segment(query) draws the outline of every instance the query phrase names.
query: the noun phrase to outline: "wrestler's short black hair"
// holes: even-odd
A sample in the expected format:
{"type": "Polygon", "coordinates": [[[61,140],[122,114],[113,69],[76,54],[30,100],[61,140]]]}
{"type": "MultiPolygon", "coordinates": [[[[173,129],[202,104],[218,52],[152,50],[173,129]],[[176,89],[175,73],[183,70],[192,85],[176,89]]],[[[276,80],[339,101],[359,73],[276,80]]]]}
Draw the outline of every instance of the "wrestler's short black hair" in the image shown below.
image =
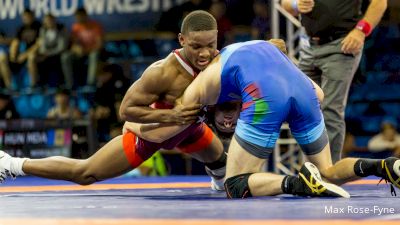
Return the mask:
{"type": "Polygon", "coordinates": [[[204,31],[217,30],[217,23],[214,17],[209,13],[205,11],[201,10],[197,10],[188,14],[183,20],[181,27],[181,33],[184,34],[188,34],[189,32],[196,31],[204,31]]]}

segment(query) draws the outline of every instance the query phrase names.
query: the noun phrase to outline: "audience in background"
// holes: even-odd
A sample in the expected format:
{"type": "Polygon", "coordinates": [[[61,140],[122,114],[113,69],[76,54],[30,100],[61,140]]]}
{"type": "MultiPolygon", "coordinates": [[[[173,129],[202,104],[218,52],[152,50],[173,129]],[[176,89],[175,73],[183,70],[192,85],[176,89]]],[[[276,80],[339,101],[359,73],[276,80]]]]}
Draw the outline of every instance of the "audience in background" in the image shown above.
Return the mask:
{"type": "Polygon", "coordinates": [[[8,57],[6,52],[4,49],[0,49],[0,75],[1,81],[3,85],[6,89],[10,89],[11,87],[11,73],[9,72],[8,65],[8,57]]]}
{"type": "Polygon", "coordinates": [[[103,45],[103,30],[100,24],[90,19],[85,9],[80,7],[75,13],[76,22],[72,25],[71,36],[71,47],[61,55],[62,64],[62,68],[64,75],[67,88],[72,88],[77,77],[87,74],[86,85],[95,85],[95,77],[97,70],[99,55],[103,45]],[[77,61],[81,63],[87,58],[88,62],[87,73],[80,71],[80,74],[75,74],[74,67],[77,61]]]}
{"type": "Polygon", "coordinates": [[[9,95],[0,93],[0,120],[2,120],[7,119],[5,120],[12,119],[19,119],[20,117],[16,109],[11,97],[9,95]]]}
{"type": "Polygon", "coordinates": [[[11,74],[19,72],[25,65],[27,62],[27,67],[30,75],[31,80],[30,84],[32,88],[36,85],[37,79],[34,72],[32,72],[34,69],[34,63],[38,47],[36,43],[37,39],[39,35],[40,24],[37,20],[36,22],[33,12],[27,9],[23,13],[21,17],[23,25],[18,29],[16,37],[12,41],[10,45],[8,58],[3,55],[0,59],[0,70],[2,74],[5,85],[7,88],[11,88],[11,74]]]}
{"type": "Polygon", "coordinates": [[[394,156],[399,157],[400,157],[400,135],[397,131],[397,123],[395,119],[386,119],[382,122],[381,127],[381,132],[370,139],[368,143],[368,148],[370,152],[392,151],[394,156]]]}
{"type": "MultiPolygon", "coordinates": [[[[0,29],[0,63],[7,63],[7,51],[6,53],[7,47],[7,43],[5,35],[3,31],[3,30],[0,29]]],[[[7,74],[1,69],[6,68],[5,66],[0,64],[0,79],[1,87],[4,87],[9,88],[11,84],[11,82],[10,77],[6,77],[7,74]]]]}
{"type": "Polygon", "coordinates": [[[269,12],[268,1],[266,0],[255,0],[254,5],[253,3],[253,8],[255,16],[252,22],[251,27],[252,27],[251,31],[252,39],[258,39],[265,40],[270,38],[271,36],[270,31],[271,33],[270,24],[269,12]]]}
{"type": "Polygon", "coordinates": [[[160,17],[159,21],[156,26],[156,30],[159,31],[165,31],[172,32],[175,34],[180,33],[180,29],[182,21],[185,16],[192,11],[201,9],[202,10],[206,10],[209,8],[210,4],[210,0],[189,0],[180,5],[175,6],[170,9],[167,11],[162,13],[160,17]]]}
{"type": "Polygon", "coordinates": [[[47,118],[50,119],[78,119],[82,117],[82,116],[79,110],[71,104],[71,94],[69,90],[65,89],[59,89],[56,94],[55,93],[54,100],[55,104],[54,107],[50,108],[47,114],[47,118]]]}
{"type": "Polygon", "coordinates": [[[123,97],[130,85],[130,81],[123,74],[122,68],[114,63],[109,65],[105,65],[99,73],[97,79],[98,79],[94,102],[94,107],[92,108],[90,113],[92,118],[96,121],[97,126],[97,130],[99,137],[99,142],[107,142],[110,138],[110,133],[113,127],[122,127],[122,123],[118,117],[119,113],[118,114],[119,107],[123,97]]]}
{"type": "Polygon", "coordinates": [[[232,25],[229,19],[227,18],[226,13],[226,5],[225,0],[212,0],[212,2],[209,9],[209,13],[213,15],[217,22],[218,30],[218,38],[217,45],[218,49],[222,49],[225,46],[233,42],[232,25]]]}
{"type": "Polygon", "coordinates": [[[36,60],[33,64],[34,68],[31,72],[33,73],[36,78],[40,73],[40,85],[46,86],[50,78],[50,72],[53,71],[60,73],[62,71],[58,68],[61,68],[60,57],[62,53],[66,48],[67,40],[67,35],[66,30],[62,24],[58,24],[55,17],[51,14],[47,14],[43,19],[43,23],[39,33],[38,46],[39,46],[37,55],[36,60]]]}

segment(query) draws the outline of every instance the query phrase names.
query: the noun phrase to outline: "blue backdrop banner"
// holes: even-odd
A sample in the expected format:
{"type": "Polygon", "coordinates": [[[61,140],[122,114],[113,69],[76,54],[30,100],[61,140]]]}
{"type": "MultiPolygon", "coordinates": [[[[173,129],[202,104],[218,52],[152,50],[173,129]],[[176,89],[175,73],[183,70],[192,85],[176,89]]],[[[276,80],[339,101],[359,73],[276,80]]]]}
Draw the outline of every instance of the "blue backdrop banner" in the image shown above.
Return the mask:
{"type": "Polygon", "coordinates": [[[63,24],[69,29],[74,21],[73,15],[77,8],[84,7],[90,16],[90,17],[102,24],[106,32],[125,31],[136,31],[153,29],[154,25],[157,23],[161,13],[176,5],[181,4],[188,0],[0,0],[0,31],[5,33],[8,36],[14,36],[17,28],[21,25],[21,21],[20,16],[25,9],[31,9],[35,14],[38,19],[42,18],[46,14],[50,13],[57,17],[58,21],[63,24]]]}

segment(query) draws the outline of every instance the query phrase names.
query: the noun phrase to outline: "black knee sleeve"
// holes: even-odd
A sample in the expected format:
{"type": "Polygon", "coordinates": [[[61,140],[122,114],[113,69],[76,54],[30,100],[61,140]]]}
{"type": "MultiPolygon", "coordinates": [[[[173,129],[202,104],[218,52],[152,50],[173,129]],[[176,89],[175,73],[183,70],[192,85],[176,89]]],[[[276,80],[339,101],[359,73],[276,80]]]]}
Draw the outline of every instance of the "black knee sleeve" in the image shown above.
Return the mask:
{"type": "Polygon", "coordinates": [[[226,193],[228,198],[243,198],[252,197],[251,193],[249,188],[248,181],[249,178],[252,173],[248,173],[246,174],[242,174],[226,179],[226,180],[224,184],[226,193]]]}

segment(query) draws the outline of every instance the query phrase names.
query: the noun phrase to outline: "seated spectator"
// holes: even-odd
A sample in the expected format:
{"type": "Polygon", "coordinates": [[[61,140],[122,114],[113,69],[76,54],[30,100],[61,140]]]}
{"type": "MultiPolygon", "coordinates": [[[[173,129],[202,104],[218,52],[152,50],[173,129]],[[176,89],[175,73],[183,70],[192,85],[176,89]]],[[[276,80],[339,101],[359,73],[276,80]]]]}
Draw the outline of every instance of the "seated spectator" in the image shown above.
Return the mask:
{"type": "Polygon", "coordinates": [[[22,13],[22,19],[23,25],[18,29],[16,37],[12,40],[9,51],[9,58],[0,55],[0,70],[2,75],[5,82],[6,87],[11,88],[11,73],[16,73],[20,71],[23,67],[27,63],[28,70],[31,77],[31,87],[35,86],[37,81],[37,77],[35,77],[34,66],[34,62],[36,55],[38,47],[36,43],[37,39],[39,35],[40,24],[37,20],[36,22],[33,12],[27,9],[22,13]]]}
{"type": "Polygon", "coordinates": [[[0,77],[3,84],[6,89],[11,89],[11,72],[9,71],[8,62],[8,58],[7,53],[3,50],[1,48],[0,53],[0,77]]]}
{"type": "Polygon", "coordinates": [[[40,70],[41,80],[41,84],[46,85],[49,78],[48,75],[49,70],[57,70],[61,66],[60,59],[61,53],[65,50],[66,46],[67,36],[66,31],[63,25],[57,24],[56,19],[53,15],[47,14],[43,19],[43,24],[40,30],[38,42],[38,53],[36,59],[34,63],[34,70],[31,72],[35,74],[34,76],[37,77],[38,69],[37,67],[41,68],[40,70]],[[46,78],[48,79],[43,79],[43,75],[47,75],[46,78]]]}
{"type": "Polygon", "coordinates": [[[226,4],[224,0],[212,0],[211,6],[210,6],[209,10],[210,14],[212,14],[216,20],[217,21],[218,33],[218,39],[217,43],[218,49],[220,49],[224,47],[224,46],[233,42],[232,25],[229,19],[227,18],[226,13],[226,4]]]}
{"type": "Polygon", "coordinates": [[[20,116],[16,110],[15,106],[10,96],[5,94],[0,93],[0,120],[9,119],[19,119],[20,117],[20,116]]]}
{"type": "Polygon", "coordinates": [[[82,116],[79,110],[70,104],[70,91],[66,89],[62,89],[58,90],[54,98],[55,104],[55,106],[50,109],[47,114],[47,118],[50,119],[78,119],[82,117],[82,116]]]}
{"type": "Polygon", "coordinates": [[[269,18],[267,1],[265,0],[255,0],[254,5],[253,3],[253,8],[255,16],[252,22],[252,29],[251,31],[252,35],[252,39],[258,39],[265,40],[270,38],[270,18],[269,18]]]}
{"type": "Polygon", "coordinates": [[[3,69],[8,68],[7,64],[5,65],[1,65],[1,63],[7,63],[7,54],[5,45],[7,45],[6,39],[3,31],[1,29],[0,32],[0,79],[3,85],[2,87],[4,86],[8,89],[10,89],[11,85],[11,78],[12,77],[6,76],[11,74],[6,71],[4,73],[3,69]]]}
{"type": "Polygon", "coordinates": [[[370,152],[379,152],[386,151],[388,150],[393,152],[393,156],[399,157],[400,155],[400,134],[396,131],[397,126],[397,122],[393,119],[387,119],[382,122],[381,127],[381,132],[378,134],[372,137],[370,141],[368,143],[368,148],[370,152]]]}
{"type": "Polygon", "coordinates": [[[62,68],[64,75],[66,83],[66,88],[72,88],[74,81],[74,63],[77,61],[83,62],[81,61],[87,57],[88,61],[87,77],[86,84],[89,85],[95,85],[95,77],[97,69],[99,55],[102,48],[103,42],[103,31],[102,27],[98,23],[94,21],[89,18],[85,9],[80,7],[75,13],[76,23],[73,24],[71,34],[71,46],[69,50],[62,54],[62,68]]]}

